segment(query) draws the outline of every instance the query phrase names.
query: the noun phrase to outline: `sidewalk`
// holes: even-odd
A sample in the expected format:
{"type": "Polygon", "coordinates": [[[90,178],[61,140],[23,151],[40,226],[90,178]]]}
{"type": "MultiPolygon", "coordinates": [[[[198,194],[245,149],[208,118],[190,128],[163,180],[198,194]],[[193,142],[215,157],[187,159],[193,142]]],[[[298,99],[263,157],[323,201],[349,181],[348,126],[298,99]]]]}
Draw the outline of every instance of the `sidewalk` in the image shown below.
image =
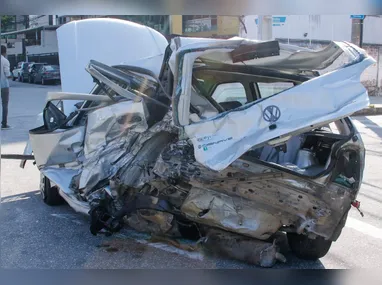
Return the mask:
{"type": "Polygon", "coordinates": [[[382,96],[370,96],[370,106],[353,114],[352,116],[367,116],[378,115],[382,115],[382,96]]]}
{"type": "Polygon", "coordinates": [[[382,96],[370,96],[369,99],[370,99],[370,103],[371,105],[374,104],[382,104],[382,96]]]}

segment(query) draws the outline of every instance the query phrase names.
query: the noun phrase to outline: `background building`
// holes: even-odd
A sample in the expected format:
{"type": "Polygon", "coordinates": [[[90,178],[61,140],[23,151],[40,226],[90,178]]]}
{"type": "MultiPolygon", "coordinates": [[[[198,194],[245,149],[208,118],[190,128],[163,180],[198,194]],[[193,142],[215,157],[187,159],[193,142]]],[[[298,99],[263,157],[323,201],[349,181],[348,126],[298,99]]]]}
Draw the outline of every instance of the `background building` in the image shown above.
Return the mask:
{"type": "MultiPolygon", "coordinates": [[[[332,41],[349,41],[361,46],[378,62],[366,70],[362,76],[362,82],[368,89],[370,95],[380,95],[382,90],[382,16],[378,16],[350,15],[273,15],[271,18],[271,28],[270,35],[265,35],[270,39],[275,39],[282,43],[287,43],[313,49],[322,49],[332,41]],[[360,16],[364,17],[364,20],[356,19],[360,16]]],[[[260,39],[261,35],[259,25],[259,16],[254,15],[244,17],[239,33],[241,37],[255,39],[260,39]]]]}
{"type": "Polygon", "coordinates": [[[206,15],[172,15],[170,22],[170,33],[175,34],[196,37],[210,37],[227,38],[238,35],[240,26],[239,16],[228,16],[206,15]]]}
{"type": "Polygon", "coordinates": [[[239,17],[231,16],[204,15],[198,16],[167,15],[60,15],[29,15],[25,16],[2,16],[6,21],[2,24],[1,39],[1,43],[8,45],[8,56],[12,68],[16,66],[18,62],[25,61],[46,62],[52,64],[59,64],[58,57],[58,48],[56,30],[59,26],[72,21],[90,18],[95,18],[106,17],[127,20],[148,26],[167,36],[174,34],[196,37],[214,37],[227,38],[238,35],[240,26],[239,17]]]}

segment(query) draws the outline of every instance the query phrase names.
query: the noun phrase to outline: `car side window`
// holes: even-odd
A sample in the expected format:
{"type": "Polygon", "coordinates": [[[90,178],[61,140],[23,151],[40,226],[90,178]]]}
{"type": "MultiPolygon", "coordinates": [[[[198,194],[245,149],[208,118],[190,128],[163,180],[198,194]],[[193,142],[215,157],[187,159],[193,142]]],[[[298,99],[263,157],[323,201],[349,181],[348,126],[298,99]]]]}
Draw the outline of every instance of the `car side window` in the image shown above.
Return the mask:
{"type": "Polygon", "coordinates": [[[243,105],[247,103],[247,98],[246,91],[244,87],[241,83],[237,82],[233,83],[227,83],[219,84],[214,91],[212,95],[212,98],[218,103],[231,103],[235,102],[236,103],[240,103],[240,105],[243,105]]]}
{"type": "Polygon", "coordinates": [[[290,88],[294,87],[294,83],[292,82],[273,82],[269,83],[259,82],[255,84],[257,84],[260,94],[261,99],[262,98],[266,98],[276,94],[280,92],[282,92],[290,88]]]}

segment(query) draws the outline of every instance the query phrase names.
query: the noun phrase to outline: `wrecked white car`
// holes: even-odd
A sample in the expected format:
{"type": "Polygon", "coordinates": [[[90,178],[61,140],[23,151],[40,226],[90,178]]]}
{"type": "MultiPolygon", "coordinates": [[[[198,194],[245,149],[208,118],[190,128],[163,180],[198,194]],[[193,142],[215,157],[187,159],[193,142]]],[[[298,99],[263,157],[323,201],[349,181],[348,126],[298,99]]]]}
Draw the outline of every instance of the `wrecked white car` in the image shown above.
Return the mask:
{"type": "Polygon", "coordinates": [[[146,68],[126,65],[111,66],[95,61],[89,63],[87,70],[96,83],[94,89],[88,94],[58,92],[49,93],[43,115],[44,125],[30,131],[30,146],[37,166],[41,173],[41,191],[44,202],[54,206],[65,200],[76,210],[90,215],[92,234],[117,232],[125,226],[157,235],[201,239],[205,245],[233,257],[266,267],[274,265],[277,260],[285,261],[273,239],[278,232],[286,232],[290,248],[299,258],[314,259],[323,257],[340,235],[352,205],[358,205],[356,199],[362,180],[365,157],[365,150],[361,138],[349,116],[369,104],[368,93],[360,81],[361,73],[375,61],[361,49],[347,42],[333,42],[321,51],[311,51],[273,41],[261,42],[236,38],[228,40],[185,38],[177,37],[172,40],[166,51],[159,77],[146,68]],[[67,100],[81,101],[70,115],[65,115],[60,106],[67,100]],[[234,248],[247,246],[248,250],[244,255],[234,248]]]}

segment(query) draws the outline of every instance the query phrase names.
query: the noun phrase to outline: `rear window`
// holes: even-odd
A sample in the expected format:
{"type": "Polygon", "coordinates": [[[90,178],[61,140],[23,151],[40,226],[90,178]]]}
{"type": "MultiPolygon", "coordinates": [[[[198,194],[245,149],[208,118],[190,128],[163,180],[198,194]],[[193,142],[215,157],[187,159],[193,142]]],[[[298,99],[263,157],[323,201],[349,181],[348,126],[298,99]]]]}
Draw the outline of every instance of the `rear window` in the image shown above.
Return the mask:
{"type": "Polygon", "coordinates": [[[41,64],[36,64],[32,67],[35,68],[37,70],[39,70],[45,65],[41,64]]]}
{"type": "Polygon", "coordinates": [[[58,70],[58,66],[48,66],[50,65],[44,67],[46,71],[57,71],[58,70]]]}
{"type": "Polygon", "coordinates": [[[259,89],[261,99],[262,98],[266,98],[276,94],[284,91],[293,87],[294,87],[294,83],[292,82],[275,82],[267,83],[260,82],[256,83],[259,89]]]}
{"type": "Polygon", "coordinates": [[[246,92],[244,87],[241,83],[237,82],[233,83],[225,83],[218,85],[212,95],[212,97],[215,101],[219,103],[234,102],[240,102],[242,106],[243,105],[247,103],[247,99],[246,92]]]}

